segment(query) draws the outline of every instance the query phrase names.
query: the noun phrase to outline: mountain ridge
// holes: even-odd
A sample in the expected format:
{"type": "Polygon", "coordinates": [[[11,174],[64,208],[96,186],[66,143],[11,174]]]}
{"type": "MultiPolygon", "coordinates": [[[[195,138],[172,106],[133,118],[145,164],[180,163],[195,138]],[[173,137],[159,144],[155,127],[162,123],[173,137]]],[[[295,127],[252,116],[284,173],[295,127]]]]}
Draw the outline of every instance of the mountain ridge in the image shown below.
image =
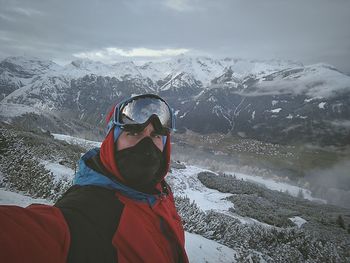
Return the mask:
{"type": "Polygon", "coordinates": [[[178,128],[181,132],[187,129],[202,133],[220,132],[237,134],[241,136],[279,143],[288,143],[298,141],[326,144],[344,145],[350,143],[350,128],[347,124],[350,120],[350,77],[342,73],[330,65],[320,63],[307,66],[292,62],[272,61],[260,61],[236,59],[227,59],[218,60],[209,58],[180,56],[171,60],[160,62],[149,62],[138,66],[133,62],[124,62],[108,65],[98,62],[83,60],[74,61],[66,66],[60,66],[52,62],[21,58],[8,58],[0,62],[0,93],[2,97],[1,103],[21,104],[44,110],[58,112],[71,112],[73,117],[94,125],[101,123],[101,119],[116,101],[134,94],[147,93],[156,93],[166,98],[176,111],[178,119],[178,128]]]}

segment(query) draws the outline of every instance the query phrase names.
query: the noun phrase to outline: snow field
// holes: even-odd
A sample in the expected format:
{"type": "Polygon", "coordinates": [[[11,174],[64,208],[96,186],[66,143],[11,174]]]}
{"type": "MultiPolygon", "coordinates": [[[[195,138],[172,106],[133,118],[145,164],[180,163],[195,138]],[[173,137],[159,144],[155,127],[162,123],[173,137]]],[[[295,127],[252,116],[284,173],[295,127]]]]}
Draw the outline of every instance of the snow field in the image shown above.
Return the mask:
{"type": "Polygon", "coordinates": [[[298,216],[294,216],[296,217],[288,218],[299,228],[301,228],[302,225],[308,222],[304,219],[298,216]]]}
{"type": "Polygon", "coordinates": [[[236,254],[235,250],[227,247],[216,242],[205,238],[199,235],[185,232],[185,245],[187,253],[188,253],[189,261],[195,263],[203,262],[222,263],[235,262],[234,257],[236,254]]]}
{"type": "Polygon", "coordinates": [[[86,149],[97,148],[101,146],[101,142],[93,141],[80,138],[67,135],[59,134],[51,134],[53,135],[55,139],[65,141],[70,144],[80,145],[81,146],[86,149]]]}
{"type": "Polygon", "coordinates": [[[42,113],[39,109],[29,106],[21,104],[6,103],[2,102],[0,104],[0,116],[2,116],[8,118],[12,118],[16,117],[21,116],[27,113],[33,113],[40,114],[42,113]]]}
{"type": "Polygon", "coordinates": [[[58,163],[46,161],[42,160],[40,163],[44,165],[45,169],[46,169],[52,172],[54,178],[54,182],[57,183],[60,181],[64,180],[67,181],[73,180],[74,175],[74,171],[71,169],[65,166],[58,163]]]}
{"type": "Polygon", "coordinates": [[[2,188],[0,188],[0,205],[13,205],[22,207],[26,207],[31,204],[37,203],[38,204],[46,204],[50,205],[54,204],[52,202],[45,199],[38,199],[32,198],[23,194],[9,191],[2,188]]]}
{"type": "Polygon", "coordinates": [[[263,185],[269,189],[283,192],[288,191],[289,194],[295,197],[297,197],[300,191],[302,191],[304,198],[309,200],[311,201],[315,201],[323,203],[326,203],[326,201],[322,199],[312,197],[311,195],[311,191],[308,190],[300,187],[281,182],[277,182],[274,180],[266,178],[250,175],[239,173],[234,173],[231,171],[225,171],[226,174],[231,174],[232,176],[236,176],[236,178],[241,179],[263,185]]]}
{"type": "Polygon", "coordinates": [[[219,191],[207,188],[200,182],[196,175],[200,172],[209,171],[195,166],[189,166],[184,169],[173,169],[173,172],[168,175],[167,180],[173,183],[175,189],[173,189],[175,195],[182,196],[186,196],[196,203],[201,210],[205,211],[210,210],[214,210],[220,212],[227,212],[229,208],[233,208],[233,204],[225,199],[226,197],[231,196],[231,194],[223,193],[219,192],[219,191]]]}

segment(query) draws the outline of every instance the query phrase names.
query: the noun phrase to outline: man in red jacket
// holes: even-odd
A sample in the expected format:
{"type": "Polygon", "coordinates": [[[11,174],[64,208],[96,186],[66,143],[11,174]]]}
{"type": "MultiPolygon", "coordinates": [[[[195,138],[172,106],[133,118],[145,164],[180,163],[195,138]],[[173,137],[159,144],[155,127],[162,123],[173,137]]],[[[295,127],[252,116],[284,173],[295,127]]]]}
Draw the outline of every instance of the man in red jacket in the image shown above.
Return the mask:
{"type": "Polygon", "coordinates": [[[108,133],[102,144],[100,149],[94,149],[86,153],[79,162],[79,170],[75,177],[73,185],[54,206],[34,205],[24,208],[3,205],[0,209],[0,258],[2,262],[188,262],[184,246],[184,233],[181,220],[176,211],[171,190],[164,179],[168,171],[170,162],[170,131],[174,129],[174,115],[172,110],[162,98],[152,93],[136,96],[117,104],[108,116],[108,133]]]}

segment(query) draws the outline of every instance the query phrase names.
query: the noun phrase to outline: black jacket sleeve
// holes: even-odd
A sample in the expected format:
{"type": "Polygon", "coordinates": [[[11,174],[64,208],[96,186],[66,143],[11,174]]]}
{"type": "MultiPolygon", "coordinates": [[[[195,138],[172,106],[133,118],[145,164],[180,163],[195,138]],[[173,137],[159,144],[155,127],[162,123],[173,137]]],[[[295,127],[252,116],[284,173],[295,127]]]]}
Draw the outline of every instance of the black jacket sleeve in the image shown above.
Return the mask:
{"type": "Polygon", "coordinates": [[[62,198],[58,200],[55,206],[61,210],[69,227],[71,239],[69,252],[67,262],[85,262],[106,262],[113,263],[117,262],[117,252],[112,244],[112,239],[118,226],[124,206],[115,195],[114,191],[105,188],[94,186],[73,186],[64,194],[62,198]]]}

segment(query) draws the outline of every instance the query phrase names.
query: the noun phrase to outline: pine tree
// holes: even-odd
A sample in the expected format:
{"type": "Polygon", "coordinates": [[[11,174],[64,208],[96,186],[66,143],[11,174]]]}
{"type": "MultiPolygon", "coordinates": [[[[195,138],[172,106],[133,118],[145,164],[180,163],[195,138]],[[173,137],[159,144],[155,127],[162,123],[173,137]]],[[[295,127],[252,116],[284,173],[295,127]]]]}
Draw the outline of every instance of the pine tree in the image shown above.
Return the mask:
{"type": "Polygon", "coordinates": [[[336,221],[336,222],[341,228],[346,229],[344,220],[342,216],[340,215],[339,215],[336,221]]]}
{"type": "Polygon", "coordinates": [[[303,199],[304,199],[304,194],[302,189],[299,189],[299,191],[297,197],[303,199]]]}

